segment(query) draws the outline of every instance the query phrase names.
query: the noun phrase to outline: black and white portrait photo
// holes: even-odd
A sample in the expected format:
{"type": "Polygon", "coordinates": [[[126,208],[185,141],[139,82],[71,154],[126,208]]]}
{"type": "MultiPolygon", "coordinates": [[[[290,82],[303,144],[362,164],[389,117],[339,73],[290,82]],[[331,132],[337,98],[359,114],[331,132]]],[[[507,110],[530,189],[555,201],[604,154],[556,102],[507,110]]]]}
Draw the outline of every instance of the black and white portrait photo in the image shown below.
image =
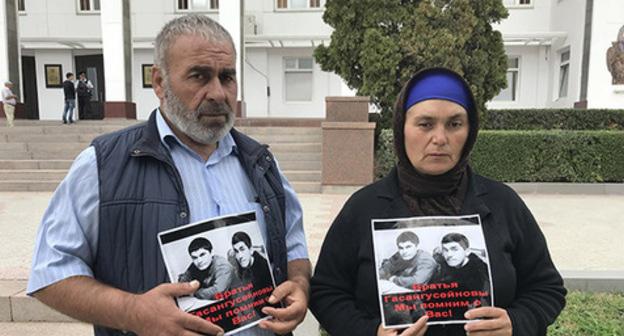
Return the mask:
{"type": "Polygon", "coordinates": [[[215,253],[211,241],[203,237],[197,237],[191,241],[188,247],[188,253],[192,260],[185,272],[181,273],[178,277],[178,282],[189,282],[197,279],[200,283],[200,288],[196,291],[194,295],[197,299],[204,300],[216,300],[216,295],[230,289],[234,278],[233,266],[222,256],[215,253]]]}
{"type": "Polygon", "coordinates": [[[231,240],[232,249],[230,253],[234,258],[234,265],[236,272],[236,279],[242,286],[250,283],[256,288],[263,288],[273,286],[273,281],[268,262],[262,245],[254,245],[250,235],[244,231],[238,231],[233,234],[231,240]]]}
{"type": "Polygon", "coordinates": [[[377,268],[378,290],[383,322],[386,327],[406,327],[426,313],[429,317],[429,324],[466,323],[463,313],[472,308],[493,305],[493,295],[487,250],[479,215],[468,216],[422,217],[376,220],[372,221],[373,244],[377,268]]]}
{"type": "Polygon", "coordinates": [[[176,298],[178,306],[183,310],[217,324],[225,330],[227,334],[251,327],[267,317],[261,310],[265,306],[275,286],[264,242],[256,221],[255,213],[251,212],[216,218],[159,233],[160,246],[167,271],[171,282],[188,282],[196,280],[200,283],[199,289],[192,295],[176,298]]]}

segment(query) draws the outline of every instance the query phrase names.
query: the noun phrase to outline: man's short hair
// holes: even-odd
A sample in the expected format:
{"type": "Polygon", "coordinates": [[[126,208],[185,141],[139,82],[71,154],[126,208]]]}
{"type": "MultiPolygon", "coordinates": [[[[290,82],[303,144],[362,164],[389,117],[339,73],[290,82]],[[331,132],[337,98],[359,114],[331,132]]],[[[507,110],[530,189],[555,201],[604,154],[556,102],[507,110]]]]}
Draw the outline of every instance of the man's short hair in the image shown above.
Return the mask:
{"type": "Polygon", "coordinates": [[[159,66],[166,76],[168,70],[167,57],[169,49],[178,37],[185,35],[197,35],[202,37],[211,42],[229,42],[235,54],[236,52],[232,38],[225,28],[215,21],[205,15],[195,14],[191,14],[176,18],[168,22],[157,35],[154,48],[154,57],[155,65],[159,66]]]}
{"type": "Polygon", "coordinates": [[[81,75],[85,75],[86,77],[86,72],[85,71],[81,71],[77,74],[80,76],[81,75]]]}
{"type": "Polygon", "coordinates": [[[72,73],[72,72],[67,72],[66,74],[66,78],[68,79],[75,74],[72,73]]]}
{"type": "Polygon", "coordinates": [[[419,239],[417,235],[413,232],[409,231],[404,231],[406,232],[401,233],[396,239],[397,246],[400,243],[407,242],[411,242],[415,245],[419,245],[419,239]]]}
{"type": "Polygon", "coordinates": [[[200,237],[193,240],[190,244],[188,248],[188,250],[189,254],[202,248],[207,250],[211,253],[213,247],[211,243],[208,239],[200,237]]]}
{"type": "Polygon", "coordinates": [[[250,236],[247,233],[241,231],[237,232],[232,236],[232,241],[231,239],[232,246],[240,242],[242,242],[249,248],[251,248],[251,240],[250,236]]]}
{"type": "Polygon", "coordinates": [[[441,243],[444,244],[448,243],[455,242],[459,243],[464,249],[468,249],[470,245],[468,240],[467,237],[462,234],[458,233],[449,233],[443,237],[441,243]]]}
{"type": "Polygon", "coordinates": [[[14,84],[10,81],[5,81],[4,84],[7,85],[12,85],[14,84]]]}

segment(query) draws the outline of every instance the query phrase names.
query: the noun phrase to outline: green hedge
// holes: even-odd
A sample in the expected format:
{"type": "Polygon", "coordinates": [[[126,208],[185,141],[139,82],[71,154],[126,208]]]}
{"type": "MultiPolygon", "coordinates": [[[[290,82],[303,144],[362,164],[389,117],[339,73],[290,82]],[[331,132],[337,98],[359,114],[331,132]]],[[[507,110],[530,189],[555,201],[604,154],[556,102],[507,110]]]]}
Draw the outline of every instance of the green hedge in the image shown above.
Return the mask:
{"type": "Polygon", "coordinates": [[[490,110],[484,111],[481,117],[481,129],[504,130],[528,130],[551,129],[580,130],[624,130],[624,110],[592,109],[585,110],[575,109],[526,109],[504,110],[490,110]]]}
{"type": "MultiPolygon", "coordinates": [[[[624,132],[616,131],[481,131],[471,157],[471,166],[480,174],[500,181],[511,182],[624,182],[624,132]]],[[[395,164],[391,130],[382,130],[376,155],[376,178],[384,177],[395,164]]]]}

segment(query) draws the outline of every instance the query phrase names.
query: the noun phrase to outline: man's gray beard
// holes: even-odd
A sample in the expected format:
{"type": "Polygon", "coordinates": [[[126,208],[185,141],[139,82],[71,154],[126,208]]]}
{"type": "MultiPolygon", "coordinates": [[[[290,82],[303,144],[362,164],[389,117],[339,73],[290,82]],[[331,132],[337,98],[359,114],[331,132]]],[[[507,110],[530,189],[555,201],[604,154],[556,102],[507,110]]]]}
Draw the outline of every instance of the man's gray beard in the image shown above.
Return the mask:
{"type": "Polygon", "coordinates": [[[221,140],[231,129],[234,123],[234,114],[231,108],[225,103],[219,103],[211,101],[203,101],[196,110],[188,110],[185,106],[170,89],[169,85],[165,85],[164,90],[165,96],[164,109],[163,113],[174,126],[194,141],[203,144],[214,144],[221,140]],[[200,115],[221,115],[226,114],[226,120],[222,127],[212,126],[201,123],[200,119],[200,115]]]}

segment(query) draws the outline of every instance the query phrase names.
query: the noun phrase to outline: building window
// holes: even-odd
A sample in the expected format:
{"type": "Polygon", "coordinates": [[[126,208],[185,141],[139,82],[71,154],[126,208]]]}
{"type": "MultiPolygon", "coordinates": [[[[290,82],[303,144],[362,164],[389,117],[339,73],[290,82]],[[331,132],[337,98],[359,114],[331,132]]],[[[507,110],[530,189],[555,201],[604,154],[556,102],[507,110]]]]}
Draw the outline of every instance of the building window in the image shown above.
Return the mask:
{"type": "Polygon", "coordinates": [[[277,0],[277,9],[313,9],[321,7],[320,0],[277,0]]]}
{"type": "Polygon", "coordinates": [[[284,83],[285,91],[285,100],[288,102],[312,101],[313,78],[313,59],[310,57],[306,57],[294,58],[288,57],[284,59],[285,79],[284,83]]]}
{"type": "Polygon", "coordinates": [[[561,52],[560,57],[559,81],[559,93],[558,97],[560,98],[567,97],[568,92],[569,72],[570,50],[565,51],[561,52]]]}
{"type": "Polygon", "coordinates": [[[213,11],[219,9],[219,0],[177,0],[177,9],[180,11],[213,11]]]}
{"type": "Polygon", "coordinates": [[[527,6],[531,5],[531,0],[503,0],[503,4],[508,7],[521,6],[527,6]]]}
{"type": "Polygon", "coordinates": [[[17,1],[18,11],[21,12],[25,12],[25,0],[19,0],[17,1]]]}
{"type": "Polygon", "coordinates": [[[100,10],[100,0],[80,0],[78,1],[79,5],[79,12],[99,12],[100,10]]]}
{"type": "Polygon", "coordinates": [[[499,94],[494,99],[494,101],[516,101],[517,99],[519,68],[519,57],[509,57],[507,63],[507,70],[506,74],[507,88],[501,90],[499,94]]]}

